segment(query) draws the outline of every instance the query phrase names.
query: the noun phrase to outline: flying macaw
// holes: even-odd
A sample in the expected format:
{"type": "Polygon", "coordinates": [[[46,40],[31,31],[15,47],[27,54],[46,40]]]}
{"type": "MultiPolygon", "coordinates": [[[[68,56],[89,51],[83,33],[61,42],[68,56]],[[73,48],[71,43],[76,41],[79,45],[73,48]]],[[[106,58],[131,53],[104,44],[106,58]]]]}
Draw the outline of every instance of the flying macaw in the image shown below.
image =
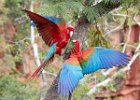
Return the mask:
{"type": "Polygon", "coordinates": [[[67,44],[71,36],[73,35],[74,29],[72,26],[70,26],[66,28],[66,22],[62,21],[57,24],[56,25],[53,21],[49,20],[46,18],[40,15],[33,12],[26,10],[22,10],[27,13],[28,17],[32,20],[36,27],[37,27],[38,31],[42,37],[42,38],[49,47],[50,45],[50,49],[47,53],[45,57],[45,59],[43,63],[39,66],[31,76],[31,78],[33,78],[38,75],[40,75],[44,68],[47,63],[53,59],[54,55],[54,54],[58,54],[61,55],[62,51],[62,50],[67,44]]]}
{"type": "Polygon", "coordinates": [[[88,50],[81,51],[80,49],[80,45],[79,41],[73,40],[75,47],[75,51],[71,53],[70,58],[64,61],[64,63],[62,65],[62,70],[61,70],[58,82],[58,94],[62,96],[69,96],[68,100],[72,99],[71,98],[72,93],[74,89],[75,89],[79,82],[79,80],[83,78],[84,76],[84,75],[92,73],[100,69],[107,69],[112,67],[115,66],[117,67],[122,66],[128,63],[129,59],[129,58],[126,54],[119,51],[114,50],[100,47],[90,48],[86,49],[88,50]]]}

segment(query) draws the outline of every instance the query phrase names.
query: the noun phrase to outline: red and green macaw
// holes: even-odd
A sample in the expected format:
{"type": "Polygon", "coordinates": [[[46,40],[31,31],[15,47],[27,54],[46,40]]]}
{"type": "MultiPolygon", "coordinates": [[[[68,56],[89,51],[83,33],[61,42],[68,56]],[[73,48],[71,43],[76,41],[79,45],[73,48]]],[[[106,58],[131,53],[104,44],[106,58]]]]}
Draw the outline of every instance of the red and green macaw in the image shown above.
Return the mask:
{"type": "Polygon", "coordinates": [[[115,50],[100,47],[90,48],[86,49],[88,50],[81,51],[80,48],[80,43],[78,41],[74,40],[73,40],[75,47],[75,48],[74,52],[72,52],[69,59],[65,60],[63,64],[62,65],[62,70],[61,70],[58,82],[58,94],[62,96],[69,96],[69,100],[70,100],[71,96],[72,93],[74,89],[75,89],[79,82],[79,80],[83,78],[84,76],[84,75],[92,73],[100,69],[107,69],[112,67],[115,66],[117,67],[122,66],[128,63],[129,59],[129,58],[126,54],[115,50]]]}
{"type": "Polygon", "coordinates": [[[46,18],[40,15],[33,12],[27,10],[23,10],[33,22],[32,24],[37,27],[38,31],[42,37],[42,38],[49,47],[50,45],[50,49],[47,53],[44,61],[36,70],[31,76],[31,78],[33,78],[41,73],[45,66],[49,61],[53,59],[54,55],[54,54],[58,54],[61,55],[62,51],[62,50],[67,44],[71,36],[73,35],[74,29],[72,26],[66,27],[66,22],[64,20],[60,21],[56,21],[59,23],[55,24],[56,22],[46,18]]]}

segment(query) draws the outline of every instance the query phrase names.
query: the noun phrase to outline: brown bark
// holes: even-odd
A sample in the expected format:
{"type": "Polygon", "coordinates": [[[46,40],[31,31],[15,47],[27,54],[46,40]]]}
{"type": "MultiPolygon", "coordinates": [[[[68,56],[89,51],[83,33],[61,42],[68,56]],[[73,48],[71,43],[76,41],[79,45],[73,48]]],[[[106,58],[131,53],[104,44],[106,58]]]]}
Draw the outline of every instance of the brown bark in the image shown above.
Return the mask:
{"type": "Polygon", "coordinates": [[[78,25],[76,26],[74,34],[73,39],[80,41],[81,44],[86,38],[89,25],[90,25],[85,17],[82,17],[78,19],[78,25]]]}
{"type": "MultiPolygon", "coordinates": [[[[122,28],[111,33],[110,33],[109,37],[111,41],[111,45],[113,46],[116,45],[120,45],[118,44],[123,43],[127,41],[127,36],[129,32],[129,28],[127,27],[125,32],[123,28],[123,26],[122,28]]],[[[140,26],[136,24],[137,25],[133,25],[131,26],[131,30],[130,37],[131,37],[129,41],[130,44],[135,43],[137,43],[139,40],[140,26]]]]}
{"type": "Polygon", "coordinates": [[[58,75],[54,80],[52,84],[48,90],[46,96],[47,97],[43,100],[58,100],[59,97],[57,92],[58,88],[57,90],[58,86],[58,83],[57,85],[58,81],[59,73],[58,75]]]}

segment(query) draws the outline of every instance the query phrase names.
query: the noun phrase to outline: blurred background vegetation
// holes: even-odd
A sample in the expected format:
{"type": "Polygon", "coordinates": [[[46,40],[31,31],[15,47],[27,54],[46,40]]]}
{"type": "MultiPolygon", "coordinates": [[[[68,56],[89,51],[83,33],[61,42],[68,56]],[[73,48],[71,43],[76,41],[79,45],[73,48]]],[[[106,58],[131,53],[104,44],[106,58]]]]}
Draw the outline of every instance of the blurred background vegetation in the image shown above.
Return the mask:
{"type": "MultiPolygon", "coordinates": [[[[121,50],[124,48],[120,46],[121,41],[120,37],[123,37],[119,34],[129,25],[133,25],[138,24],[136,23],[140,21],[140,17],[138,20],[137,16],[140,16],[140,1],[138,0],[78,0],[0,0],[0,60],[0,100],[38,100],[40,97],[41,88],[42,84],[40,79],[30,82],[30,85],[25,84],[28,77],[35,69],[37,67],[33,53],[31,45],[30,30],[30,23],[25,14],[20,10],[23,8],[30,9],[31,2],[34,2],[33,7],[34,7],[34,11],[42,15],[47,15],[58,16],[63,18],[69,23],[70,23],[76,27],[76,31],[75,38],[80,40],[82,44],[84,49],[91,46],[99,46],[108,47],[121,50]],[[122,24],[122,27],[116,33],[113,37],[111,30],[122,24]],[[119,38],[116,45],[115,38],[119,38]],[[81,28],[82,32],[79,32],[81,28]]],[[[105,76],[100,70],[95,73],[87,76],[81,81],[79,85],[74,92],[73,100],[82,100],[83,96],[95,85],[100,82],[101,82],[116,72],[114,71],[109,74],[111,75],[105,76]]],[[[56,56],[53,63],[48,66],[50,67],[46,68],[47,73],[47,78],[48,87],[52,81],[59,71],[62,62],[59,57],[56,56]]],[[[38,35],[37,30],[35,36],[35,41],[38,45],[39,55],[40,60],[42,61],[45,53],[48,49],[48,48],[38,35]]],[[[107,85],[106,88],[107,90],[116,91],[121,87],[116,81],[125,79],[125,73],[121,73],[115,81],[107,85]]],[[[138,42],[133,41],[129,44],[136,44],[133,46],[138,46],[138,42]]],[[[98,87],[97,92],[103,91],[103,87],[98,87]]],[[[93,100],[94,96],[95,95],[91,95],[87,100],[93,100]]],[[[103,72],[107,72],[104,69],[103,72]]],[[[112,100],[110,99],[104,99],[107,100],[112,100]]],[[[124,41],[127,37],[126,35],[124,41]]]]}

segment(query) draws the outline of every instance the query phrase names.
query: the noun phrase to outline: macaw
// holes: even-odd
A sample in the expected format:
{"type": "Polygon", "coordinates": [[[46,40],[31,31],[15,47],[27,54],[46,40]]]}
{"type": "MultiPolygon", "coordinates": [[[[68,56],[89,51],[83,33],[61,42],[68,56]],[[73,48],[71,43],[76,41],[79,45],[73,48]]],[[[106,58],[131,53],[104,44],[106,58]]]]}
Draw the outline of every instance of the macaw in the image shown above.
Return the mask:
{"type": "Polygon", "coordinates": [[[75,89],[79,82],[84,76],[84,75],[89,74],[95,72],[100,69],[106,69],[110,68],[114,66],[117,67],[122,66],[128,63],[129,59],[129,58],[126,54],[119,51],[105,48],[100,47],[90,48],[86,49],[88,50],[81,51],[80,49],[80,45],[79,41],[73,40],[75,47],[75,51],[73,52],[72,50],[72,52],[69,59],[66,59],[62,65],[62,69],[59,76],[58,85],[58,94],[62,96],[69,96],[68,100],[72,99],[71,98],[72,93],[74,89],[75,89]]]}
{"type": "Polygon", "coordinates": [[[66,28],[66,22],[63,21],[58,23],[59,24],[55,24],[53,21],[49,20],[46,18],[40,15],[33,12],[27,10],[23,10],[28,16],[35,24],[36,28],[37,26],[38,31],[42,37],[42,38],[49,47],[50,45],[50,48],[45,57],[45,59],[43,63],[39,66],[31,76],[31,80],[32,79],[38,75],[40,75],[44,68],[47,63],[53,59],[55,53],[56,54],[60,55],[62,54],[62,50],[67,44],[70,38],[71,37],[72,37],[74,30],[75,29],[71,26],[70,26],[66,28]]]}

